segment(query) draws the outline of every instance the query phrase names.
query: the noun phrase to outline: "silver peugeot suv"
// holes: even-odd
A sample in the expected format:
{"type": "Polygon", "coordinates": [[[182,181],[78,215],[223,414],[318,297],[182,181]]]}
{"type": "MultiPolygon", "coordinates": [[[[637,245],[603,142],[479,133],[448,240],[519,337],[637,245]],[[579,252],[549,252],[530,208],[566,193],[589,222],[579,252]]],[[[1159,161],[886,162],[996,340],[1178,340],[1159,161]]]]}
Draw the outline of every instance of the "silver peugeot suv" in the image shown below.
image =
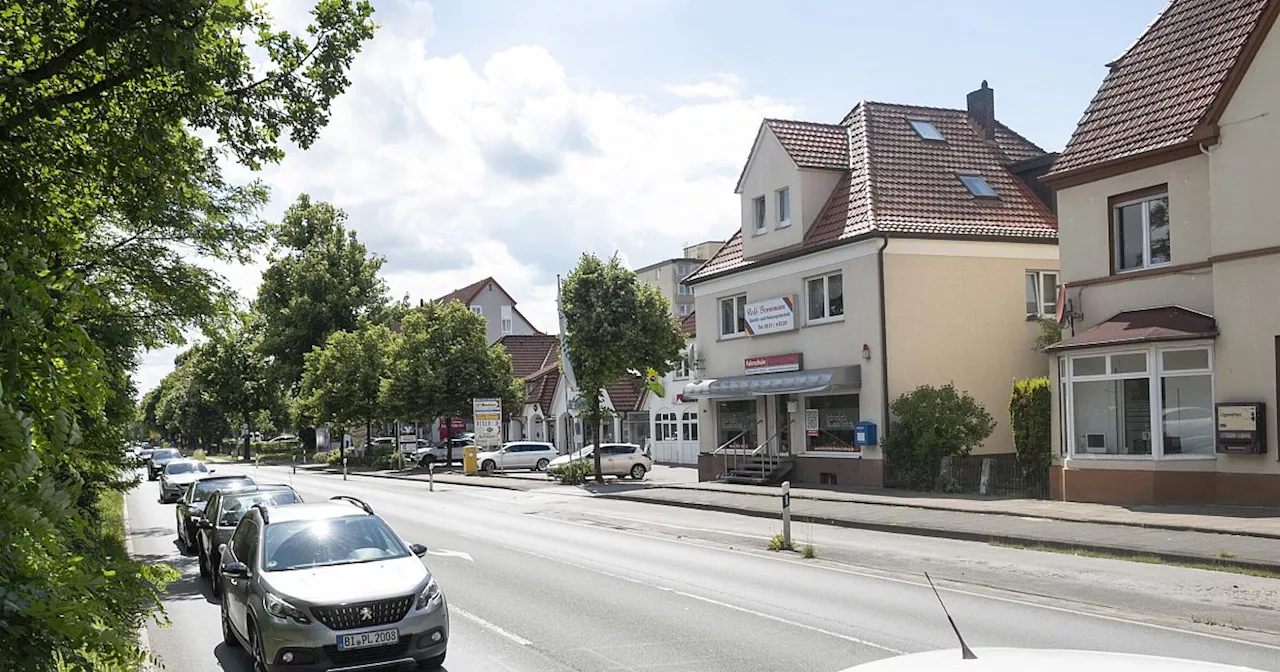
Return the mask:
{"type": "Polygon", "coordinates": [[[229,645],[243,645],[253,657],[255,672],[334,672],[375,667],[434,669],[444,664],[449,634],[448,608],[445,596],[420,558],[426,554],[426,546],[406,544],[366,503],[351,497],[338,496],[327,502],[296,504],[278,508],[255,506],[242,518],[228,544],[221,546],[221,618],[224,641],[229,645]]]}

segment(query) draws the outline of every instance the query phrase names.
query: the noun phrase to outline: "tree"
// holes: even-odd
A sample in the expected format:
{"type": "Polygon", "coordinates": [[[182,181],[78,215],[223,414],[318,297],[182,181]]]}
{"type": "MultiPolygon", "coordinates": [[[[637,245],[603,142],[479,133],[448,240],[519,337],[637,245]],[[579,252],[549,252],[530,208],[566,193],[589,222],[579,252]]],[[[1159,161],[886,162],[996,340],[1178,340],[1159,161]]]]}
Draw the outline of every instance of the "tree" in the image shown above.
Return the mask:
{"type": "MultiPolygon", "coordinates": [[[[593,254],[583,254],[578,265],[566,278],[562,291],[562,305],[566,323],[566,337],[569,358],[583,398],[588,435],[593,445],[599,445],[599,425],[602,418],[602,389],[635,371],[669,371],[678,358],[686,338],[671,313],[669,302],[652,286],[638,281],[634,273],[622,265],[615,254],[606,264],[593,254]]],[[[596,482],[602,482],[600,450],[593,450],[596,482]]]]}
{"type": "Polygon", "coordinates": [[[323,347],[314,349],[305,356],[299,398],[300,413],[316,422],[347,428],[362,422],[366,428],[366,438],[370,438],[372,422],[386,418],[380,398],[381,387],[387,375],[393,335],[387,326],[364,323],[355,332],[340,331],[330,335],[323,347]]]}
{"type": "Polygon", "coordinates": [[[162,380],[163,392],[157,404],[157,419],[163,429],[163,435],[183,446],[208,450],[220,444],[221,440],[229,434],[231,429],[225,410],[214,403],[208,380],[201,372],[207,369],[208,345],[198,345],[186,350],[176,358],[177,367],[162,380]]]}
{"type": "Polygon", "coordinates": [[[271,228],[276,248],[263,275],[255,307],[262,320],[262,352],[273,360],[274,379],[283,390],[292,391],[301,380],[305,354],[322,345],[333,332],[355,330],[361,318],[383,310],[387,302],[385,284],[378,275],[384,259],[370,253],[345,224],[345,212],[329,204],[312,200],[304,193],[286,212],[281,223],[271,228]]]}
{"type": "Polygon", "coordinates": [[[894,463],[900,471],[900,477],[907,487],[923,490],[934,490],[940,486],[938,480],[943,459],[966,456],[990,436],[996,424],[994,419],[976,399],[949,383],[943,387],[921,386],[890,403],[891,427],[884,443],[886,460],[894,463]]]}
{"type": "Polygon", "coordinates": [[[268,362],[260,350],[260,330],[249,314],[239,314],[231,317],[221,328],[207,331],[209,339],[202,349],[197,370],[198,375],[206,387],[206,399],[244,427],[243,436],[244,460],[250,460],[251,434],[255,427],[255,419],[258,414],[268,410],[278,398],[267,378],[268,362]]]}
{"type": "Polygon", "coordinates": [[[261,185],[227,185],[219,166],[220,155],[253,168],[282,157],[279,140],[286,136],[305,149],[325,124],[331,99],[345,91],[350,60],[373,32],[370,4],[343,0],[318,0],[306,37],[273,29],[264,5],[234,0],[67,0],[11,4],[0,16],[0,242],[0,458],[0,580],[5,592],[0,614],[0,646],[7,669],[52,669],[58,660],[69,669],[108,669],[136,664],[143,655],[133,636],[154,608],[168,573],[130,561],[96,522],[96,492],[117,487],[133,473],[126,468],[119,425],[133,407],[127,375],[140,349],[180,342],[182,331],[226,310],[232,296],[224,281],[192,257],[244,261],[263,236],[253,214],[267,199],[261,185]],[[260,49],[255,63],[243,39],[255,34],[260,49]],[[217,140],[213,147],[200,140],[202,131],[217,140]]]}
{"type": "MultiPolygon", "coordinates": [[[[443,305],[432,303],[410,310],[401,323],[401,334],[393,348],[388,379],[383,388],[382,397],[388,410],[401,419],[421,422],[438,417],[465,417],[471,413],[473,398],[499,397],[509,393],[513,384],[510,358],[505,349],[487,344],[487,322],[458,301],[443,305]]],[[[452,460],[451,447],[447,458],[452,460]]]]}

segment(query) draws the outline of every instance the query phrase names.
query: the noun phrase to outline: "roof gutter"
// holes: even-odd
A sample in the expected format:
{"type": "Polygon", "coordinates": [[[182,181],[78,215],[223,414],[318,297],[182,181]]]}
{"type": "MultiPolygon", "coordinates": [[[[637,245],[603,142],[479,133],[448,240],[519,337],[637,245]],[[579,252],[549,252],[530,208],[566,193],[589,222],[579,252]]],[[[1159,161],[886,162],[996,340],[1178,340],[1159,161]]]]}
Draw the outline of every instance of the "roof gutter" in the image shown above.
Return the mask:
{"type": "Polygon", "coordinates": [[[1089,164],[1061,172],[1051,172],[1040,179],[1046,185],[1056,190],[1072,187],[1131,172],[1139,169],[1167,163],[1197,155],[1201,144],[1213,145],[1217,141],[1218,131],[1216,126],[1205,125],[1194,130],[1190,138],[1161,148],[1089,164]]]}
{"type": "Polygon", "coordinates": [[[885,287],[884,254],[890,239],[886,236],[881,238],[881,244],[877,252],[877,268],[879,283],[880,352],[882,387],[882,421],[883,425],[881,436],[886,439],[889,434],[890,423],[889,416],[889,392],[887,354],[886,294],[885,287]]]}

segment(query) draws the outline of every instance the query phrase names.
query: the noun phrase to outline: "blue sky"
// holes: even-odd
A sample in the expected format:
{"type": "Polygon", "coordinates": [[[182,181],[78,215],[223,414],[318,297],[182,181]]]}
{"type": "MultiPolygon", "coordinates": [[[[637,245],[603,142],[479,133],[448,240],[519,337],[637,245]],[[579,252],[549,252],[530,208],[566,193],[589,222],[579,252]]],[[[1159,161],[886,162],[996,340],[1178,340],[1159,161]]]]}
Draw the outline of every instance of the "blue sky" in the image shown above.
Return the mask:
{"type": "MultiPolygon", "coordinates": [[[[555,331],[555,275],[567,273],[583,251],[620,256],[636,267],[680,254],[682,245],[728,237],[738,226],[739,201],[732,188],[764,116],[836,122],[860,99],[963,108],[966,94],[986,79],[995,90],[998,119],[1050,151],[1062,148],[1105,73],[1105,63],[1121,54],[1153,19],[1165,0],[1047,2],[1040,0],[850,0],[769,2],[764,0],[373,0],[381,29],[353,63],[350,90],[334,104],[331,122],[314,146],[256,174],[228,165],[232,180],[262,179],[274,198],[262,216],[273,221],[302,192],[345,208],[359,237],[387,260],[383,273],[395,297],[434,298],[489,275],[503,284],[538,328],[555,331]]],[[[171,369],[176,347],[148,353],[135,377],[144,392],[171,369]]],[[[312,0],[267,0],[268,7],[285,27],[305,27],[312,0]]],[[[245,267],[214,266],[249,300],[255,295],[264,259],[245,267]]]]}

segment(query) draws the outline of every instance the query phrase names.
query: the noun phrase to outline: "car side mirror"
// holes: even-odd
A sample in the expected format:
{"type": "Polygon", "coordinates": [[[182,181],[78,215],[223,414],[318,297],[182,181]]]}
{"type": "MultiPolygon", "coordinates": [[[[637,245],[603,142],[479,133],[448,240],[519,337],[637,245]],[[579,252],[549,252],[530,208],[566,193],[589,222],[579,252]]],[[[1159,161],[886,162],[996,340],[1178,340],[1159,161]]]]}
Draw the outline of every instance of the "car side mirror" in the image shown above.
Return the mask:
{"type": "Polygon", "coordinates": [[[219,556],[223,555],[224,554],[227,547],[227,544],[223,543],[224,544],[220,544],[218,548],[218,552],[219,556]]]}
{"type": "Polygon", "coordinates": [[[214,468],[209,468],[208,471],[208,473],[216,473],[217,470],[214,468]]]}
{"type": "Polygon", "coordinates": [[[246,578],[249,574],[249,568],[245,563],[235,561],[224,564],[222,571],[223,576],[233,578],[246,578]]]}
{"type": "Polygon", "coordinates": [[[201,519],[197,521],[197,527],[204,529],[211,529],[214,527],[212,521],[207,519],[201,519]]]}
{"type": "Polygon", "coordinates": [[[424,557],[428,552],[428,548],[424,545],[415,543],[410,545],[410,549],[416,556],[420,557],[424,557]]]}

